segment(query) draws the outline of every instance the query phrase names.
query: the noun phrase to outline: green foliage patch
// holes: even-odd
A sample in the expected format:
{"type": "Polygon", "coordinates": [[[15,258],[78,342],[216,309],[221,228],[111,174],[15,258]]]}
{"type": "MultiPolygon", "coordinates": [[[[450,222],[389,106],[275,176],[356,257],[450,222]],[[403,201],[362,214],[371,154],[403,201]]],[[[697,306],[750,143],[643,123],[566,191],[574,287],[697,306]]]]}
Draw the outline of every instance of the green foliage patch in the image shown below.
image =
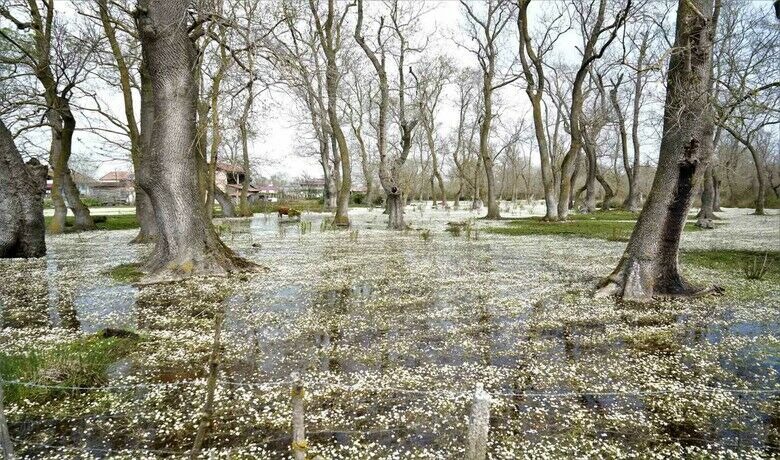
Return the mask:
{"type": "MultiPolygon", "coordinates": [[[[105,385],[108,381],[107,371],[109,366],[130,353],[138,340],[132,337],[123,338],[115,337],[102,338],[98,334],[78,338],[72,342],[56,345],[50,349],[41,350],[32,348],[17,354],[0,353],[0,374],[3,380],[11,381],[16,380],[46,385],[77,387],[105,385]]],[[[11,404],[25,399],[29,400],[43,401],[67,395],[70,389],[29,387],[5,384],[5,402],[11,404]]]]}
{"type": "Polygon", "coordinates": [[[121,264],[113,268],[106,273],[113,279],[116,281],[126,283],[136,283],[143,277],[143,273],[140,269],[140,264],[136,263],[127,263],[125,264],[121,264]]]}
{"type": "MultiPolygon", "coordinates": [[[[139,228],[139,224],[135,214],[128,214],[124,215],[98,216],[92,216],[97,230],[122,230],[139,228]]],[[[75,223],[75,218],[69,215],[66,219],[66,231],[74,231],[73,226],[75,223]]],[[[45,216],[45,222],[47,229],[52,220],[52,216],[45,216]]]]}

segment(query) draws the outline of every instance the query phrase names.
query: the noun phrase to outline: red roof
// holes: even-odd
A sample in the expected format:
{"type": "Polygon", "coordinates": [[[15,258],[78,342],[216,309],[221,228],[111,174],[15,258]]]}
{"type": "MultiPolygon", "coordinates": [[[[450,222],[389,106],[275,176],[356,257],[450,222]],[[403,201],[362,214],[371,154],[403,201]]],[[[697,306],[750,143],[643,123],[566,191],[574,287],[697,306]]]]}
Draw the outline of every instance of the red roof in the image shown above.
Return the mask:
{"type": "Polygon", "coordinates": [[[128,181],[133,179],[131,173],[127,171],[113,171],[106,174],[99,179],[101,181],[128,181]]]}

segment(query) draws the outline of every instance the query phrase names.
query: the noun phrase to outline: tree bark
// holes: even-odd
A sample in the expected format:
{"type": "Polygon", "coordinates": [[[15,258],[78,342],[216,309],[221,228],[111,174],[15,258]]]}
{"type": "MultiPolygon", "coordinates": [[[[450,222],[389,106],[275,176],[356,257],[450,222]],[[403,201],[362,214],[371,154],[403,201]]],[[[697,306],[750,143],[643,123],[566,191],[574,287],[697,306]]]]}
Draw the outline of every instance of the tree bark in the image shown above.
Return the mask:
{"type": "Polygon", "coordinates": [[[712,221],[718,218],[714,215],[714,190],[712,176],[712,172],[714,165],[710,164],[707,168],[705,172],[702,186],[701,201],[701,207],[697,217],[696,227],[697,226],[704,229],[710,229],[714,228],[712,221]]]}
{"type": "Polygon", "coordinates": [[[207,214],[198,183],[198,164],[196,148],[196,87],[192,70],[196,60],[194,44],[188,34],[188,0],[140,0],[139,5],[138,25],[142,48],[153,88],[155,121],[151,137],[151,147],[143,157],[143,161],[151,165],[150,174],[141,178],[141,186],[148,191],[153,205],[159,233],[153,253],[144,268],[150,272],[143,282],[156,282],[174,280],[196,275],[223,275],[234,271],[255,268],[255,265],[239,257],[219,239],[207,214]]]}
{"type": "Polygon", "coordinates": [[[713,9],[713,0],[680,0],[677,14],[675,42],[671,52],[667,76],[667,91],[658,167],[648,199],[641,212],[623,257],[612,274],[601,283],[597,295],[616,295],[626,300],[649,301],[655,296],[688,296],[701,294],[707,291],[692,286],[681,277],[678,264],[679,242],[687,217],[696,184],[701,178],[711,158],[714,129],[714,115],[711,100],[710,70],[713,42],[719,8],[713,9]]]}
{"type": "Polygon", "coordinates": [[[43,211],[43,198],[48,168],[33,158],[25,164],[14,143],[13,136],[0,119],[0,258],[20,257],[25,258],[43,257],[46,253],[44,216],[43,211]]]}

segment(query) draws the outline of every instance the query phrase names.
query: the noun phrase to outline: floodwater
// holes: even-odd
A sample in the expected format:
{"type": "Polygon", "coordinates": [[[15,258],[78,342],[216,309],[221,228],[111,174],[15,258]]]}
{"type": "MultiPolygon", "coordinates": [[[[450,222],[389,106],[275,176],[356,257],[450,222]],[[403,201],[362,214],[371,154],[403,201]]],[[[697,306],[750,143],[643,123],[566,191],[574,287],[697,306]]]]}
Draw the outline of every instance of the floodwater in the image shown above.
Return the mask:
{"type": "MultiPolygon", "coordinates": [[[[685,266],[686,273],[695,283],[724,285],[726,296],[686,301],[665,301],[646,306],[591,299],[592,286],[617,263],[625,243],[546,236],[507,237],[486,233],[487,222],[476,221],[477,233],[455,236],[445,231],[446,223],[475,217],[471,212],[406,208],[411,231],[387,232],[381,210],[354,210],[352,231],[323,230],[323,214],[304,214],[310,229],[295,222],[279,223],[275,215],[224,221],[222,239],[242,255],[271,269],[265,273],[142,288],[112,280],[107,272],[119,264],[139,261],[151,248],[128,244],[132,230],[52,236],[45,261],[0,261],[1,351],[6,357],[37,357],[49,367],[16,375],[19,381],[56,386],[85,386],[89,389],[54,388],[18,398],[20,384],[6,384],[6,410],[17,456],[25,458],[186,458],[200,424],[217,315],[224,315],[214,407],[201,456],[205,458],[288,458],[290,442],[290,375],[298,371],[306,384],[306,421],[310,452],[329,458],[462,458],[472,397],[478,382],[492,395],[489,450],[492,458],[645,457],[654,451],[665,457],[769,458],[780,454],[780,289],[775,278],[750,282],[740,273],[685,266]],[[97,376],[79,371],[81,350],[66,347],[106,329],[137,332],[138,337],[97,376]]],[[[776,249],[778,216],[748,216],[746,210],[729,210],[717,230],[685,234],[682,248],[776,249]]],[[[511,209],[513,215],[526,215],[534,209],[511,209]]]]}

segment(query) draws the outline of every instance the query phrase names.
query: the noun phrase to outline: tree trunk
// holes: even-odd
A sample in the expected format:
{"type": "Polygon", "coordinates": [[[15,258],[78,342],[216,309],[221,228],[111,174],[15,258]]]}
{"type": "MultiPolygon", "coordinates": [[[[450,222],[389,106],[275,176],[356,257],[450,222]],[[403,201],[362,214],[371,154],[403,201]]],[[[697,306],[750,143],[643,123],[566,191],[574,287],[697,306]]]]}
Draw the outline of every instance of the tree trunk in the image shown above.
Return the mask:
{"type": "Polygon", "coordinates": [[[386,204],[389,217],[389,229],[400,230],[405,229],[404,215],[403,208],[405,208],[401,193],[386,193],[386,204]]]}
{"type": "Polygon", "coordinates": [[[480,154],[485,171],[486,177],[487,199],[487,204],[488,208],[486,218],[489,219],[501,219],[500,210],[496,198],[494,170],[494,164],[491,152],[489,146],[489,139],[492,116],[492,110],[489,91],[485,91],[485,97],[484,101],[485,107],[484,119],[480,128],[480,154]]]}
{"type": "Polygon", "coordinates": [[[711,163],[705,172],[702,186],[701,201],[701,207],[697,217],[696,227],[697,226],[704,229],[710,229],[714,228],[712,221],[717,218],[714,213],[714,190],[712,178],[712,172],[713,166],[711,163]]]}
{"type": "MultiPolygon", "coordinates": [[[[52,199],[55,203],[55,218],[49,230],[55,233],[62,231],[65,227],[59,227],[60,221],[60,216],[56,215],[61,209],[56,203],[58,199],[63,199],[75,216],[74,228],[81,230],[90,230],[95,228],[89,210],[81,201],[79,192],[73,180],[68,164],[72,150],[72,141],[75,130],[76,123],[71,111],[68,100],[62,97],[57,97],[58,101],[57,107],[49,110],[49,119],[52,126],[52,149],[50,153],[50,163],[53,167],[52,199]],[[55,199],[55,189],[61,198],[55,199]]],[[[64,214],[61,215],[62,222],[64,225],[64,214]]]]}
{"type": "Polygon", "coordinates": [[[43,211],[43,199],[48,168],[40,164],[37,159],[32,159],[25,164],[14,143],[12,135],[0,119],[0,258],[20,257],[24,258],[43,257],[46,253],[44,216],[43,211]]]}
{"type": "Polygon", "coordinates": [[[612,188],[600,172],[597,166],[595,174],[597,180],[604,190],[604,195],[601,208],[602,210],[607,211],[611,209],[611,202],[615,195],[615,194],[612,188]]]}
{"type": "Polygon", "coordinates": [[[596,187],[597,165],[595,146],[591,146],[584,148],[587,162],[586,187],[586,196],[583,211],[589,213],[596,212],[596,187]]]}
{"type": "Polygon", "coordinates": [[[74,228],[80,230],[90,230],[96,228],[87,206],[83,204],[80,198],[80,194],[69,169],[62,176],[62,189],[65,199],[74,215],[74,228]]]}
{"type": "Polygon", "coordinates": [[[675,42],[670,55],[662,137],[657,171],[646,203],[641,212],[622,259],[610,276],[601,283],[597,295],[616,295],[626,300],[649,301],[655,296],[689,296],[706,292],[692,286],[681,277],[678,265],[679,242],[687,217],[696,183],[700,180],[711,158],[714,129],[714,115],[711,103],[710,66],[718,8],[713,14],[713,0],[680,0],[678,7],[675,42]],[[701,18],[704,13],[709,19],[701,18]]]}
{"type": "Polygon", "coordinates": [[[221,189],[215,186],[215,199],[219,204],[222,210],[223,217],[233,218],[237,216],[236,210],[234,204],[230,195],[221,189]]]}
{"type": "Polygon", "coordinates": [[[712,174],[714,195],[713,204],[713,211],[718,212],[722,212],[721,205],[721,196],[720,192],[721,188],[721,181],[715,169],[713,169],[712,174]]]}
{"type": "Polygon", "coordinates": [[[251,217],[253,213],[249,201],[249,188],[251,181],[249,152],[248,145],[248,129],[246,119],[242,119],[240,125],[240,129],[242,144],[242,165],[244,173],[241,190],[239,209],[240,216],[245,217],[251,217]]]}
{"type": "Polygon", "coordinates": [[[144,282],[168,281],[196,275],[223,274],[238,270],[254,268],[253,264],[239,257],[219,239],[207,214],[198,183],[198,164],[196,146],[196,89],[192,70],[196,61],[194,44],[188,35],[188,0],[141,0],[138,21],[142,48],[153,88],[155,122],[151,137],[151,147],[142,159],[151,165],[150,174],[142,179],[141,186],[148,191],[154,208],[159,233],[153,254],[144,267],[151,272],[144,282]]]}
{"type": "Polygon", "coordinates": [[[140,118],[139,148],[133,162],[135,173],[136,207],[136,214],[140,227],[139,234],[130,242],[135,243],[153,242],[158,234],[157,224],[152,203],[148,193],[142,186],[144,179],[149,177],[152,165],[146,158],[146,154],[151,148],[152,130],[154,122],[154,100],[152,92],[152,85],[145,61],[142,58],[140,75],[141,85],[140,118]]]}
{"type": "Polygon", "coordinates": [[[767,184],[766,169],[764,165],[764,160],[755,148],[751,145],[749,149],[753,158],[756,171],[758,186],[756,201],[755,215],[764,215],[765,213],[766,194],[767,184]]]}

